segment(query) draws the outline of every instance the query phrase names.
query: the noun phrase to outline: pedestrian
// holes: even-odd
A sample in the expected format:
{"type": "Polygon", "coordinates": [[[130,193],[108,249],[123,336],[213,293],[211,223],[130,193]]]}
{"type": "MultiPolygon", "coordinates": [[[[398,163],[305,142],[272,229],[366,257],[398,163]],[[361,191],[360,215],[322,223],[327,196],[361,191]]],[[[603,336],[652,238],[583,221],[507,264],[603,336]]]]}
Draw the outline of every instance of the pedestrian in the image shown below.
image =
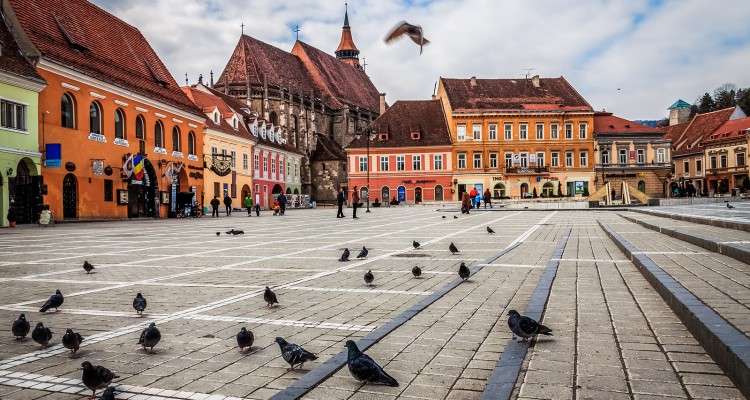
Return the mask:
{"type": "Polygon", "coordinates": [[[481,204],[481,201],[482,197],[480,192],[478,190],[477,193],[474,198],[475,208],[478,209],[481,204]]]}
{"type": "Polygon", "coordinates": [[[211,200],[210,204],[212,207],[212,217],[219,217],[219,213],[218,208],[220,205],[220,201],[217,196],[213,196],[215,197],[211,200]]]}
{"type": "Polygon", "coordinates": [[[223,202],[225,206],[226,210],[226,215],[229,216],[231,215],[232,207],[231,209],[232,199],[227,195],[229,194],[225,194],[225,196],[223,202]]]}
{"type": "Polygon", "coordinates": [[[462,195],[462,199],[461,203],[462,203],[461,209],[462,213],[469,214],[469,210],[471,207],[471,198],[469,193],[467,192],[463,192],[462,195]]]}
{"type": "Polygon", "coordinates": [[[247,212],[247,216],[250,217],[252,213],[253,203],[252,196],[251,198],[251,193],[248,192],[244,200],[244,204],[246,208],[247,212]]]}
{"type": "Polygon", "coordinates": [[[488,203],[490,206],[490,208],[492,208],[491,199],[491,194],[488,188],[487,188],[484,193],[483,195],[484,207],[486,209],[488,203]]]}
{"type": "Polygon", "coordinates": [[[255,204],[255,208],[256,216],[259,217],[261,208],[259,202],[256,202],[255,204]]]}
{"type": "Polygon", "coordinates": [[[473,187],[469,193],[470,199],[470,201],[473,207],[476,203],[476,198],[478,194],[476,187],[473,187]]]}
{"type": "Polygon", "coordinates": [[[344,218],[343,210],[343,206],[345,201],[345,197],[343,192],[343,188],[340,188],[339,191],[337,198],[338,208],[337,218],[344,218]]]}
{"type": "Polygon", "coordinates": [[[354,186],[352,193],[352,201],[353,215],[353,219],[359,219],[356,215],[359,204],[360,198],[358,192],[358,187],[354,186]]]}
{"type": "Polygon", "coordinates": [[[280,215],[284,215],[285,213],[286,206],[287,200],[286,196],[284,193],[280,193],[277,199],[280,209],[280,215]]]}

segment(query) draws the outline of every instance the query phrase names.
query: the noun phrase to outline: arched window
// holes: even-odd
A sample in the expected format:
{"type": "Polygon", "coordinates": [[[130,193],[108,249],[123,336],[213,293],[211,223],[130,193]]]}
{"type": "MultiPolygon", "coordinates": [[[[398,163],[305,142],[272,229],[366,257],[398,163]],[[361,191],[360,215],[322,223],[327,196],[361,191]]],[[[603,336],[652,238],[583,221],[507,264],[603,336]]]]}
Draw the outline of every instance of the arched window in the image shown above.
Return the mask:
{"type": "Polygon", "coordinates": [[[90,133],[101,134],[102,130],[102,122],[101,107],[98,102],[95,101],[90,104],[90,133]]]}
{"type": "Polygon", "coordinates": [[[172,147],[173,151],[179,152],[181,148],[181,140],[179,127],[175,126],[172,131],[172,141],[173,145],[172,147]]]}
{"type": "Polygon", "coordinates": [[[493,188],[493,198],[504,198],[506,195],[506,190],[505,186],[501,183],[497,183],[493,188]]]}
{"type": "Polygon", "coordinates": [[[270,121],[272,125],[276,126],[278,120],[276,112],[272,111],[270,114],[269,119],[269,123],[270,121]]]}
{"type": "Polygon", "coordinates": [[[61,126],[66,128],[75,129],[75,100],[73,96],[68,93],[63,93],[61,100],[61,126]]]}
{"type": "Polygon", "coordinates": [[[443,187],[440,185],[436,185],[434,190],[435,196],[435,201],[443,201],[443,187]]]}
{"type": "Polygon", "coordinates": [[[164,146],[164,137],[163,126],[161,122],[162,121],[156,121],[154,129],[154,134],[155,146],[158,147],[163,148],[164,146]]]}
{"type": "Polygon", "coordinates": [[[195,135],[193,131],[190,131],[188,135],[188,154],[191,155],[195,155],[195,135]]]}
{"type": "Polygon", "coordinates": [[[386,203],[389,201],[390,197],[390,191],[389,187],[385,186],[384,185],[381,189],[381,201],[386,203]]]}
{"type": "Polygon", "coordinates": [[[136,118],[136,126],[135,135],[137,139],[145,139],[145,121],[142,115],[138,115],[136,118]]]}
{"type": "Polygon", "coordinates": [[[115,122],[115,138],[125,139],[125,117],[124,113],[122,109],[118,108],[115,112],[114,120],[115,122]]]}

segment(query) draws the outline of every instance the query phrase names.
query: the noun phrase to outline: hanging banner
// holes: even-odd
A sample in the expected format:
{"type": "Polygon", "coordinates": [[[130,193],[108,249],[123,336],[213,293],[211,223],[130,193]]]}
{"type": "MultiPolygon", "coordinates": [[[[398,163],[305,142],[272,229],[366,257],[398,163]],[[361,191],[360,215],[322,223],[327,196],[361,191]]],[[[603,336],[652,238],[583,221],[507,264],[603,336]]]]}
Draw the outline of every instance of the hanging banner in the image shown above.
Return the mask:
{"type": "Polygon", "coordinates": [[[133,172],[134,168],[133,158],[133,154],[131,154],[127,157],[126,157],[123,163],[122,170],[122,175],[128,178],[130,178],[133,172]]]}

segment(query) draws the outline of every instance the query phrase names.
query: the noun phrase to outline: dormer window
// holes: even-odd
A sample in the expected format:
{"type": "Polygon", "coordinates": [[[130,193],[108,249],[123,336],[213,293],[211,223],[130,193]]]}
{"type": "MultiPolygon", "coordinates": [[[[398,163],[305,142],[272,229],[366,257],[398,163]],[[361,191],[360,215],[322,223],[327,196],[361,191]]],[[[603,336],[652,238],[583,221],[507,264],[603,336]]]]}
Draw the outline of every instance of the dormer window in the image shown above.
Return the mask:
{"type": "Polygon", "coordinates": [[[238,121],[236,117],[234,118],[233,119],[233,128],[236,130],[238,130],[238,121]]]}
{"type": "Polygon", "coordinates": [[[379,140],[388,140],[388,132],[380,132],[378,136],[379,136],[379,140]]]}
{"type": "Polygon", "coordinates": [[[415,132],[411,132],[411,138],[414,140],[419,140],[421,136],[419,131],[413,131],[415,132]]]}
{"type": "Polygon", "coordinates": [[[219,124],[219,117],[220,119],[219,114],[218,112],[214,112],[214,118],[213,116],[214,122],[214,123],[219,124]]]}

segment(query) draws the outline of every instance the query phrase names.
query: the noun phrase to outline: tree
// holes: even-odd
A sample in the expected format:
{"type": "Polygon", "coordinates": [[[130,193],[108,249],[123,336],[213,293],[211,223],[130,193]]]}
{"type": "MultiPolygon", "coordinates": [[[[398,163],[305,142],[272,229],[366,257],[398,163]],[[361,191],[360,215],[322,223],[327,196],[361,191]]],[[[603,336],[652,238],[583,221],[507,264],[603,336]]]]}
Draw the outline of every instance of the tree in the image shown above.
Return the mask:
{"type": "Polygon", "coordinates": [[[706,113],[714,110],[716,105],[715,101],[707,91],[700,99],[696,101],[699,113],[706,113]]]}
{"type": "Polygon", "coordinates": [[[737,98],[737,105],[746,113],[744,114],[750,115],[750,88],[747,88],[738,90],[736,98],[737,98]]]}

